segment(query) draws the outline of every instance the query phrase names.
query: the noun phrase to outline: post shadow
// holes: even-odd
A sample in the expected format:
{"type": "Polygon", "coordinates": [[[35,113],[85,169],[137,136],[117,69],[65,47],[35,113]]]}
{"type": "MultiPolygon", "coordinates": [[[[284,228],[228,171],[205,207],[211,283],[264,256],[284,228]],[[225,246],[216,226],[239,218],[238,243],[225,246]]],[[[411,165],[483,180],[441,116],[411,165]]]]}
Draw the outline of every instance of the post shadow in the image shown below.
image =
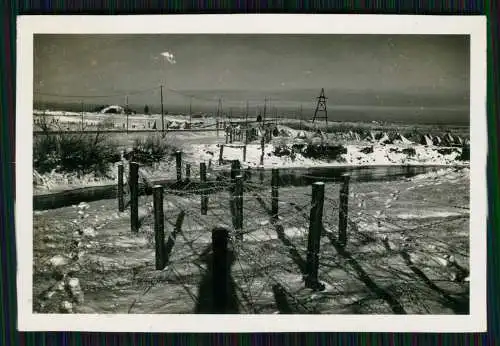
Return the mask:
{"type": "Polygon", "coordinates": [[[303,276],[307,275],[306,262],[302,257],[297,250],[295,246],[285,234],[284,229],[285,228],[281,225],[279,224],[275,226],[275,230],[278,236],[278,237],[282,242],[289,250],[290,255],[295,264],[298,266],[300,271],[303,276]]]}
{"type": "Polygon", "coordinates": [[[174,229],[170,234],[167,241],[164,246],[165,246],[165,251],[164,249],[165,257],[165,262],[164,266],[168,265],[173,248],[178,234],[182,232],[182,224],[185,216],[185,212],[182,210],[177,217],[174,229]]]}
{"type": "Polygon", "coordinates": [[[235,260],[235,255],[234,251],[228,248],[229,235],[229,231],[224,228],[218,227],[212,230],[212,245],[206,248],[200,256],[200,260],[206,264],[207,269],[200,283],[198,293],[198,300],[195,309],[195,313],[200,314],[239,314],[239,303],[236,291],[236,284],[231,274],[231,268],[235,260]]]}
{"type": "Polygon", "coordinates": [[[276,284],[272,286],[272,289],[276,305],[280,314],[293,314],[294,312],[289,302],[284,289],[280,284],[276,284]]]}
{"type": "MultiPolygon", "coordinates": [[[[410,270],[414,273],[432,290],[439,294],[443,299],[443,304],[447,307],[451,309],[457,314],[469,314],[469,301],[466,299],[460,300],[453,297],[447,292],[438,286],[422,271],[415,265],[411,259],[410,255],[405,250],[398,252],[410,270]]],[[[383,243],[387,251],[391,251],[390,245],[386,239],[383,243]]]]}
{"type": "Polygon", "coordinates": [[[395,298],[388,292],[379,286],[375,283],[361,266],[343,246],[337,242],[331,234],[329,234],[331,244],[335,247],[337,253],[348,261],[357,273],[359,278],[366,286],[369,289],[377,296],[381,299],[385,300],[395,314],[408,314],[404,308],[399,301],[395,298]]]}

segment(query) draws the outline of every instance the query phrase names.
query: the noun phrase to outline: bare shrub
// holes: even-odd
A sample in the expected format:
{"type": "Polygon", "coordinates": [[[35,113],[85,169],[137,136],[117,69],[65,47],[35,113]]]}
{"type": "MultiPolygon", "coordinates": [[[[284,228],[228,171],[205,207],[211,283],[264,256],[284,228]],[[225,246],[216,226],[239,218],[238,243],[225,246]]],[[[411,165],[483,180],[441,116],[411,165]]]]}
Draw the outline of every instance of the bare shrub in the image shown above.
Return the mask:
{"type": "Polygon", "coordinates": [[[96,135],[82,134],[75,135],[71,134],[60,134],[56,135],[47,133],[41,136],[35,137],[33,144],[33,158],[34,168],[40,173],[42,173],[54,170],[62,172],[78,172],[83,174],[93,172],[99,175],[105,175],[109,169],[109,164],[120,160],[120,155],[117,149],[117,145],[111,142],[103,136],[99,134],[96,135]]]}
{"type": "Polygon", "coordinates": [[[155,135],[151,136],[145,137],[135,139],[133,147],[131,152],[127,154],[126,158],[142,164],[149,165],[156,163],[173,154],[179,149],[173,142],[159,135],[155,135]]]}

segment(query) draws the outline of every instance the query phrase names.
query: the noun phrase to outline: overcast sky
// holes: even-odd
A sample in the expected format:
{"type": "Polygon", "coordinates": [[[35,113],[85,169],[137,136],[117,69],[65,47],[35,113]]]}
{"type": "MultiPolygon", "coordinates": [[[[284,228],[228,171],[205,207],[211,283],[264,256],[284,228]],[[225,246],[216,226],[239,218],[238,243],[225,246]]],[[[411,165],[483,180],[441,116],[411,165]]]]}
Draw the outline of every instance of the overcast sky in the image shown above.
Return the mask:
{"type": "MultiPolygon", "coordinates": [[[[469,39],[463,36],[367,35],[120,35],[36,35],[34,45],[34,90],[40,93],[81,96],[122,94],[145,89],[156,89],[129,97],[130,104],[158,103],[160,83],[183,93],[209,99],[221,96],[227,100],[242,102],[246,99],[258,98],[267,93],[277,95],[300,95],[300,90],[312,89],[316,95],[322,87],[332,94],[344,91],[359,93],[426,95],[463,100],[466,106],[469,93],[469,39]],[[161,55],[166,52],[173,55],[161,55]]],[[[185,98],[170,91],[165,92],[169,103],[186,103],[185,98]]],[[[107,100],[102,98],[89,101],[96,103],[117,102],[116,98],[107,100]]],[[[41,94],[35,94],[35,100],[44,100],[41,94]]],[[[60,100],[57,98],[44,96],[46,100],[60,100]]],[[[341,105],[343,100],[335,100],[341,105]]]]}

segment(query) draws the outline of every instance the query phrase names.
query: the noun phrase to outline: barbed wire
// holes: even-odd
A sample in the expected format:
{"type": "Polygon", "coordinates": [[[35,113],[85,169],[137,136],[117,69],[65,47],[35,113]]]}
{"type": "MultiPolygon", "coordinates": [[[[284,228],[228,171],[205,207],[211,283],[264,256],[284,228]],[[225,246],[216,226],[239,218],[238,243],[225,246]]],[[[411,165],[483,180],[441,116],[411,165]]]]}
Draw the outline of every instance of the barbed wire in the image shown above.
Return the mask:
{"type": "MultiPolygon", "coordinates": [[[[164,188],[165,198],[178,211],[184,211],[186,216],[202,229],[209,229],[209,217],[216,222],[228,225],[233,246],[239,252],[235,264],[238,268],[236,279],[243,283],[235,286],[246,305],[241,307],[252,313],[258,313],[257,303],[264,291],[269,290],[269,281],[281,285],[295,304],[307,311],[314,311],[306,302],[298,301],[292,289],[282,277],[283,272],[295,272],[280,262],[273,262],[272,257],[264,253],[271,251],[276,255],[292,256],[292,250],[302,258],[307,257],[305,245],[309,215],[301,213],[314,206],[309,192],[295,190],[293,196],[294,202],[282,203],[291,196],[281,192],[288,190],[284,186],[280,186],[278,221],[274,223],[270,221],[269,211],[272,199],[270,192],[271,187],[248,180],[244,181],[243,205],[246,222],[241,230],[234,229],[230,220],[231,214],[231,201],[235,197],[231,192],[235,184],[226,171],[212,170],[210,174],[211,178],[208,184],[217,182],[218,186],[208,188],[200,186],[198,181],[185,181],[176,188],[164,188]],[[277,234],[276,225],[291,225],[300,228],[300,223],[305,231],[292,237],[285,236],[286,242],[277,234]],[[210,207],[206,216],[201,216],[198,209],[200,204],[191,197],[208,192],[210,207]],[[257,253],[249,247],[267,240],[280,240],[279,246],[257,248],[257,253]],[[259,289],[252,289],[256,277],[264,277],[265,281],[259,289]],[[237,235],[245,236],[246,242],[237,241],[237,235]],[[271,258],[270,263],[262,263],[264,258],[271,258]],[[263,218],[268,220],[263,223],[255,222],[263,218]],[[265,203],[263,206],[257,199],[265,203]]],[[[354,245],[357,238],[361,241],[368,238],[374,241],[385,235],[411,233],[410,237],[415,245],[413,252],[426,256],[440,264],[433,258],[433,254],[452,253],[463,256],[468,256],[467,252],[452,246],[442,237],[433,236],[425,231],[440,224],[466,219],[467,214],[415,226],[402,224],[396,219],[392,219],[381,212],[378,216],[361,209],[356,217],[348,217],[348,224],[351,229],[349,242],[354,245]],[[434,241],[434,250],[421,249],[418,242],[423,239],[434,241]],[[364,224],[377,224],[373,234],[360,234],[364,224]]],[[[396,277],[408,284],[423,282],[413,275],[389,266],[382,266],[377,272],[369,275],[375,280],[382,281],[392,280],[396,277]]],[[[330,271],[323,268],[329,265],[326,258],[320,261],[320,276],[329,282],[336,291],[342,292],[342,288],[335,286],[336,279],[331,276],[330,271]]],[[[181,232],[184,238],[183,244],[195,252],[194,244],[207,233],[195,229],[188,238],[181,232]]],[[[354,260],[369,260],[372,265],[378,263],[372,251],[352,251],[351,255],[354,260]]],[[[332,234],[339,229],[334,223],[338,220],[336,213],[324,213],[324,227],[329,229],[332,234]]],[[[331,210],[339,209],[338,199],[324,194],[324,208],[331,210]]],[[[176,264],[198,255],[192,253],[175,259],[176,264]]],[[[363,281],[358,272],[345,271],[351,277],[363,281]]],[[[415,296],[416,304],[425,307],[421,298],[415,296]]],[[[192,178],[196,177],[197,166],[192,166],[192,178]]],[[[456,282],[451,279],[438,279],[432,281],[447,282],[456,282]]],[[[306,178],[322,179],[322,177],[301,174],[306,178]]],[[[352,189],[351,196],[357,197],[352,189]]],[[[242,169],[242,175],[246,176],[246,172],[242,169]]],[[[193,296],[194,303],[198,298],[193,296]]],[[[338,266],[334,260],[332,264],[338,266]]]]}

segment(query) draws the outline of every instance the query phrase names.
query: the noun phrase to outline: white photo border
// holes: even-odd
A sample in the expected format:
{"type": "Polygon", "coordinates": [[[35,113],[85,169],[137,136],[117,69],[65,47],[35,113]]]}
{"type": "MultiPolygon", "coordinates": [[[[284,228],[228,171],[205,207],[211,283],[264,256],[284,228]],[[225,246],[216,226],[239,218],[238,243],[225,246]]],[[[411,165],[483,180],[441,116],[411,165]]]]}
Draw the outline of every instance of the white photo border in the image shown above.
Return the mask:
{"type": "Polygon", "coordinates": [[[229,15],[68,16],[58,15],[30,16],[18,16],[17,28],[16,163],[16,201],[15,206],[17,261],[18,329],[22,331],[159,332],[485,332],[487,323],[486,279],[487,183],[487,136],[486,91],[487,42],[486,16],[357,15],[260,14],[233,14],[229,15]],[[471,139],[470,182],[470,315],[250,315],[96,314],[36,314],[32,307],[33,236],[32,232],[33,220],[29,211],[33,210],[32,170],[33,58],[33,35],[44,34],[234,34],[242,33],[263,34],[409,34],[432,35],[441,34],[470,35],[470,135],[471,139]]]}

